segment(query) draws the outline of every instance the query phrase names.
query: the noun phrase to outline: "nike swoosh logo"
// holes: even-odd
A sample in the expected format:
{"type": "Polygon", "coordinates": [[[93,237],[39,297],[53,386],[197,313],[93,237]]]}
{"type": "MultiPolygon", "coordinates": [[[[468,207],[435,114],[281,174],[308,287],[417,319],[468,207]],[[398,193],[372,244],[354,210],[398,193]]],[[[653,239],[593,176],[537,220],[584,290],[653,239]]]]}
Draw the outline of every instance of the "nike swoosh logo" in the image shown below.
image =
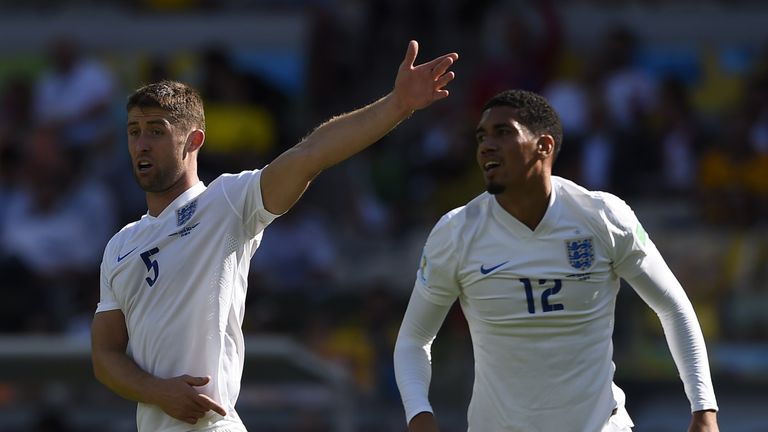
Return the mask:
{"type": "Polygon", "coordinates": [[[119,256],[118,255],[117,260],[118,264],[120,262],[134,251],[138,248],[136,247],[135,247],[124,255],[123,256],[119,256]]]}
{"type": "Polygon", "coordinates": [[[482,265],[481,264],[480,271],[481,273],[485,275],[491,272],[508,263],[510,261],[505,261],[493,267],[486,268],[482,265]]]}

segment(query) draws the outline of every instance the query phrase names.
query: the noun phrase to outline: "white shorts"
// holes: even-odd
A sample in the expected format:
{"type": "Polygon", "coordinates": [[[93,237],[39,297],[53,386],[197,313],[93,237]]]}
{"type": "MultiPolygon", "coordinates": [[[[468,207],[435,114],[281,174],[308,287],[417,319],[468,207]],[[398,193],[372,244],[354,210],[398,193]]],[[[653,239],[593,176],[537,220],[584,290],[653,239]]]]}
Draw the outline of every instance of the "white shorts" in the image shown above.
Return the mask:
{"type": "Polygon", "coordinates": [[[242,425],[234,424],[226,424],[228,425],[217,426],[213,426],[209,428],[199,430],[198,432],[247,432],[246,428],[242,425]]]}
{"type": "Polygon", "coordinates": [[[634,425],[625,408],[623,406],[618,408],[616,414],[613,414],[607,421],[603,427],[601,432],[631,432],[632,428],[634,425]]]}

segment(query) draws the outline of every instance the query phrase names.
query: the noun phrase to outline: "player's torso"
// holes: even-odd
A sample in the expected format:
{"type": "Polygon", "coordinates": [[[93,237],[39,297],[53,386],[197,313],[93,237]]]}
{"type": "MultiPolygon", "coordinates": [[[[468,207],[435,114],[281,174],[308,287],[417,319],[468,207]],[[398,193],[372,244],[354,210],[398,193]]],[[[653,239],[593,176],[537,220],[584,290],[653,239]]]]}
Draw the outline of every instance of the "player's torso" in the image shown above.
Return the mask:
{"type": "Polygon", "coordinates": [[[560,327],[578,325],[608,314],[613,309],[604,307],[613,302],[618,288],[618,279],[612,269],[609,254],[596,232],[580,218],[560,218],[558,225],[542,233],[519,233],[507,229],[497,221],[491,219],[479,229],[474,236],[458,269],[458,276],[462,289],[461,301],[466,313],[473,319],[492,325],[500,331],[526,336],[534,329],[536,337],[550,333],[560,335],[560,327]]]}
{"type": "Polygon", "coordinates": [[[220,319],[219,312],[226,309],[236,295],[231,290],[240,288],[235,283],[242,271],[243,257],[248,253],[239,220],[220,197],[208,189],[170,214],[153,220],[143,220],[123,235],[110,283],[115,293],[116,299],[125,315],[132,349],[138,361],[157,373],[170,362],[157,354],[169,355],[168,346],[182,346],[193,350],[196,344],[209,338],[219,339],[220,319]]]}

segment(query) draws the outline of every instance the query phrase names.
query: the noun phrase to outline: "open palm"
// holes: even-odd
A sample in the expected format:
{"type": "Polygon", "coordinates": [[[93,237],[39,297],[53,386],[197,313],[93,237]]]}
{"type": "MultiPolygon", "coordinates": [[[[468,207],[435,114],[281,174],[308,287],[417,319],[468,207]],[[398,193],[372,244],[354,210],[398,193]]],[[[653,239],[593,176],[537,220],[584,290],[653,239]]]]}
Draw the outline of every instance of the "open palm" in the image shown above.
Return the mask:
{"type": "Polygon", "coordinates": [[[412,111],[426,107],[435,101],[447,97],[450,93],[444,88],[455,76],[454,72],[448,72],[448,68],[458,59],[458,53],[451,53],[443,55],[421,65],[414,65],[418,52],[418,43],[410,40],[405,57],[399,68],[395,83],[394,94],[402,105],[412,111]]]}

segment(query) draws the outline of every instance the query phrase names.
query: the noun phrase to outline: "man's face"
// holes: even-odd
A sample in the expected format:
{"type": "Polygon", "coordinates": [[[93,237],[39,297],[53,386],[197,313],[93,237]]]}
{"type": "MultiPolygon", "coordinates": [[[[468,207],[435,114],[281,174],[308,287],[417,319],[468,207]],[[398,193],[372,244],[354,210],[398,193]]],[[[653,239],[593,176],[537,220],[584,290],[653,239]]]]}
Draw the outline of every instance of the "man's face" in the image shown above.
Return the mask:
{"type": "Polygon", "coordinates": [[[131,158],[134,175],[140,187],[146,192],[156,193],[166,191],[182,180],[186,169],[184,160],[190,156],[185,151],[186,134],[171,123],[167,112],[159,108],[144,108],[134,107],[128,113],[127,133],[129,151],[131,158]]]}
{"type": "Polygon", "coordinates": [[[537,153],[537,137],[525,126],[515,120],[515,109],[507,106],[495,106],[484,111],[476,130],[477,152],[477,161],[482,171],[488,192],[492,194],[499,194],[511,187],[522,185],[534,172],[533,168],[540,159],[537,153]]]}

